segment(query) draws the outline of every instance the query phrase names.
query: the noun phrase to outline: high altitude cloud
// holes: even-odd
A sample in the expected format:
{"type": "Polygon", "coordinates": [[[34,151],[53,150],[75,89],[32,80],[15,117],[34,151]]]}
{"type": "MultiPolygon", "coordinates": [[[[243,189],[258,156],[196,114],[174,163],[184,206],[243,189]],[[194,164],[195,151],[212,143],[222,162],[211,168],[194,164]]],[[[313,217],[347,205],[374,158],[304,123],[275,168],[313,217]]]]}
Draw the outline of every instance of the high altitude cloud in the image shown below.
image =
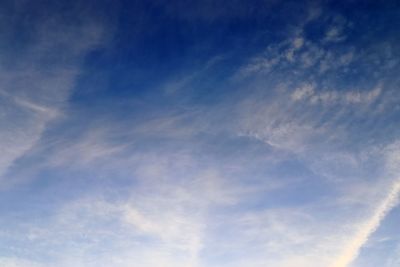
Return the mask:
{"type": "MultiPolygon", "coordinates": [[[[3,152],[0,158],[0,178],[15,161],[26,153],[37,143],[49,122],[61,114],[63,109],[68,103],[68,99],[73,88],[75,80],[80,71],[79,65],[87,51],[96,46],[102,38],[102,30],[101,25],[97,25],[93,19],[87,17],[79,21],[71,22],[54,14],[47,14],[52,10],[26,3],[15,2],[8,5],[4,2],[4,7],[1,12],[3,23],[9,25],[9,29],[1,32],[5,50],[1,57],[2,61],[1,65],[0,100],[2,104],[1,111],[1,121],[0,144],[3,152]],[[24,43],[14,47],[12,43],[8,44],[14,38],[13,34],[19,34],[21,39],[27,39],[24,43]]],[[[83,10],[81,15],[87,15],[83,10]]],[[[53,11],[57,11],[56,7],[53,11]]]]}
{"type": "Polygon", "coordinates": [[[391,209],[398,204],[398,200],[400,193],[400,181],[396,180],[393,184],[392,187],[386,196],[376,209],[370,219],[365,222],[361,224],[359,229],[355,236],[345,245],[344,249],[343,254],[338,257],[331,266],[334,267],[344,267],[349,266],[352,261],[357,257],[362,246],[366,244],[370,236],[379,226],[391,209]]]}
{"type": "Polygon", "coordinates": [[[14,27],[4,38],[12,45],[21,20],[27,42],[17,42],[19,47],[9,46],[1,68],[0,148],[4,151],[0,157],[0,172],[3,182],[0,206],[0,265],[7,267],[248,267],[356,267],[362,265],[363,249],[377,249],[376,237],[390,249],[384,253],[378,249],[373,259],[385,267],[396,267],[396,230],[386,221],[396,210],[400,188],[398,172],[400,166],[398,118],[398,66],[395,35],[379,11],[373,16],[358,9],[353,17],[330,2],[301,4],[297,2],[261,1],[255,6],[249,2],[235,1],[222,10],[226,1],[195,1],[189,5],[182,1],[143,3],[118,2],[119,9],[113,10],[109,1],[95,5],[80,3],[70,5],[38,6],[30,18],[32,6],[25,2],[14,6],[12,16],[4,15],[14,27]],[[23,18],[27,18],[34,30],[28,31],[23,18]],[[365,27],[363,17],[374,22],[365,27]]]}

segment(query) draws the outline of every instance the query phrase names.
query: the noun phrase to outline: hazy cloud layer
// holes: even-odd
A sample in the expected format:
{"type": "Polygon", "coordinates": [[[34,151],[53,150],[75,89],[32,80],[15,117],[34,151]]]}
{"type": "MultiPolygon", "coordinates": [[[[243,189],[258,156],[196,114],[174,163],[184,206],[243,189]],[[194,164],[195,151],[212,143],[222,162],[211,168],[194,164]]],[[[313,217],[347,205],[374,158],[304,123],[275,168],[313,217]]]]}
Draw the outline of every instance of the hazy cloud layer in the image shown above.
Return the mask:
{"type": "Polygon", "coordinates": [[[121,2],[84,3],[36,6],[23,1],[8,5],[1,15],[11,29],[1,29],[4,51],[0,65],[0,174],[1,180],[0,265],[7,267],[91,266],[144,267],[242,267],[246,266],[307,267],[373,267],[368,263],[386,267],[395,267],[399,260],[398,215],[400,152],[397,124],[399,93],[397,36],[382,16],[394,16],[384,4],[375,17],[363,10],[349,14],[328,1],[302,4],[262,1],[252,4],[236,0],[223,10],[224,1],[187,4],[179,1],[129,4],[121,2]],[[371,19],[371,27],[363,28],[364,18],[371,19]],[[281,18],[285,14],[292,14],[280,28],[281,18]],[[376,252],[364,255],[363,250],[376,252]]]}

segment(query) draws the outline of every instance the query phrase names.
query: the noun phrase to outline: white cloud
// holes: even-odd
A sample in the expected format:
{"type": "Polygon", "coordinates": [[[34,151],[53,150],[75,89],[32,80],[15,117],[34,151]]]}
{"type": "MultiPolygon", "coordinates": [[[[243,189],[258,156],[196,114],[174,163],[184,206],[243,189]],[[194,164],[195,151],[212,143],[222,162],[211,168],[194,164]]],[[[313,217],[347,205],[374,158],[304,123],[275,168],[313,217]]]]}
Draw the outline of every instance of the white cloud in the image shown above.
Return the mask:
{"type": "Polygon", "coordinates": [[[374,101],[381,94],[382,90],[380,86],[377,86],[377,87],[369,91],[365,92],[354,91],[346,92],[345,97],[345,101],[349,103],[369,103],[374,101]]]}
{"type": "Polygon", "coordinates": [[[349,30],[351,23],[347,21],[344,17],[340,15],[337,15],[332,18],[332,20],[331,24],[328,28],[325,33],[324,39],[322,39],[326,42],[340,42],[345,41],[347,37],[345,33],[346,30],[349,30]]]}
{"type": "MultiPolygon", "coordinates": [[[[101,26],[91,22],[89,18],[79,26],[67,26],[67,22],[57,17],[48,16],[41,21],[35,22],[30,29],[32,38],[23,46],[23,51],[9,51],[18,55],[12,63],[8,62],[0,66],[0,83],[1,91],[0,98],[1,106],[0,111],[1,115],[0,120],[0,146],[3,152],[0,157],[0,178],[15,161],[30,151],[40,139],[48,123],[60,115],[67,102],[80,68],[79,67],[82,57],[86,52],[98,44],[101,39],[101,26]]],[[[27,6],[23,4],[18,7],[22,17],[27,6]]],[[[14,26],[10,21],[10,29],[15,31],[14,26]]]]}
{"type": "Polygon", "coordinates": [[[342,29],[341,28],[337,26],[334,26],[327,30],[324,40],[328,42],[339,42],[345,40],[346,36],[342,33],[342,29]]]}
{"type": "Polygon", "coordinates": [[[315,86],[316,85],[309,84],[305,84],[305,85],[295,89],[291,95],[292,100],[296,101],[301,100],[305,98],[307,98],[313,95],[314,94],[315,86]]]}
{"type": "Polygon", "coordinates": [[[340,104],[344,105],[353,104],[369,104],[375,101],[381,95],[382,91],[382,87],[379,85],[372,89],[367,91],[351,90],[342,91],[334,90],[316,90],[314,85],[310,84],[306,84],[299,87],[294,90],[291,95],[291,99],[294,101],[299,101],[304,100],[309,102],[312,104],[318,104],[331,105],[340,104]]]}
{"type": "Polygon", "coordinates": [[[33,261],[25,260],[16,258],[12,258],[0,257],[0,265],[4,267],[45,267],[41,264],[37,263],[33,261]]]}
{"type": "MultiPolygon", "coordinates": [[[[238,101],[231,100],[181,115],[164,114],[132,122],[133,126],[117,127],[119,123],[99,120],[105,125],[91,125],[77,138],[56,144],[43,159],[46,167],[57,168],[69,176],[69,165],[88,172],[95,183],[112,186],[95,192],[89,190],[57,207],[48,217],[41,217],[28,225],[21,223],[14,233],[8,233],[44,259],[41,265],[22,259],[0,259],[6,267],[56,266],[99,267],[106,266],[129,267],[201,267],[205,266],[254,267],[270,266],[287,267],[345,267],[354,259],[395,203],[400,185],[396,184],[379,206],[375,207],[375,200],[389,178],[373,176],[374,182],[354,171],[369,163],[368,159],[362,158],[355,149],[346,147],[355,138],[346,125],[334,124],[354,110],[355,104],[369,104],[381,98],[383,89],[379,86],[367,91],[320,90],[318,79],[299,80],[283,73],[288,79],[285,84],[274,85],[263,79],[257,84],[260,90],[249,88],[238,101]],[[225,140],[231,150],[223,151],[225,140]],[[373,209],[371,217],[364,216],[373,209]],[[222,153],[215,156],[214,149],[222,153]],[[289,161],[295,165],[284,165],[289,161]],[[256,142],[257,148],[251,147],[256,142]]],[[[10,151],[3,164],[5,169],[35,144],[51,119],[62,111],[60,103],[67,100],[76,72],[72,70],[63,80],[60,73],[53,81],[34,72],[21,87],[20,94],[14,95],[8,89],[2,96],[11,102],[9,110],[21,112],[22,119],[6,125],[12,130],[3,136],[16,140],[3,141],[10,151]],[[25,91],[26,84],[43,81],[38,88],[50,88],[43,99],[25,91]],[[54,89],[61,79],[66,86],[63,94],[53,101],[58,94],[54,89]],[[16,144],[25,139],[29,140],[18,150],[16,144]]],[[[332,64],[336,54],[326,52],[297,33],[282,44],[271,47],[267,52],[283,50],[282,55],[264,53],[242,69],[247,78],[258,72],[265,74],[282,64],[299,64],[296,70],[306,75],[304,68],[319,67],[324,59],[331,69],[341,65],[347,65],[355,59],[353,50],[339,57],[340,65],[332,64]]],[[[398,165],[397,147],[390,147],[382,153],[387,156],[385,170],[398,165]]],[[[190,83],[193,79],[209,68],[215,62],[165,90],[171,93],[190,83]]],[[[63,182],[68,179],[79,184],[87,179],[72,172],[73,176],[58,178],[63,182]]],[[[78,55],[90,48],[78,48],[78,55]]],[[[17,73],[12,81],[24,76],[17,73]]],[[[309,17],[318,17],[320,12],[316,12],[309,17]]],[[[367,143],[362,149],[369,151],[367,143]]],[[[352,122],[351,116],[345,120],[352,122]]]]}
{"type": "Polygon", "coordinates": [[[389,212],[398,204],[398,200],[400,192],[400,181],[396,180],[392,185],[386,197],[382,201],[376,208],[371,217],[369,218],[359,226],[356,233],[345,245],[342,254],[336,258],[330,266],[333,267],[348,267],[352,262],[358,255],[361,249],[367,242],[369,238],[376,230],[389,212]]]}

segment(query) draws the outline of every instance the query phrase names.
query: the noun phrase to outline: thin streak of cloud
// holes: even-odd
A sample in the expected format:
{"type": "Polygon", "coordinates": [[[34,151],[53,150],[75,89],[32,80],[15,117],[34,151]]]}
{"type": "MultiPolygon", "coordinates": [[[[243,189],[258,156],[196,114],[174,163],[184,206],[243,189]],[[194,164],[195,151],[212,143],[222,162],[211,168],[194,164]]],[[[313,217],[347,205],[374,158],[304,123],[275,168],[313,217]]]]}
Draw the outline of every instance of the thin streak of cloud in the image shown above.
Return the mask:
{"type": "Polygon", "coordinates": [[[400,193],[400,180],[397,180],[393,185],[387,196],[377,208],[372,217],[367,220],[360,228],[358,232],[352,240],[348,244],[341,255],[335,260],[331,267],[346,267],[350,265],[357,257],[362,247],[367,243],[370,236],[377,230],[381,223],[385,218],[388,213],[398,204],[398,200],[400,193]]]}
{"type": "MultiPolygon", "coordinates": [[[[103,31],[106,26],[96,20],[95,15],[83,16],[84,10],[80,17],[86,17],[80,24],[73,25],[61,17],[53,16],[46,16],[35,18],[28,17],[30,27],[19,29],[12,17],[19,19],[32,12],[30,4],[26,3],[16,6],[15,15],[12,11],[10,16],[4,11],[0,11],[0,16],[4,17],[6,24],[9,24],[10,32],[17,31],[22,37],[27,31],[29,37],[22,46],[15,45],[0,56],[0,105],[0,111],[2,115],[0,119],[0,146],[3,152],[0,156],[0,179],[3,186],[11,180],[6,178],[9,171],[15,165],[17,160],[29,154],[40,141],[50,122],[60,117],[63,113],[64,108],[68,105],[70,95],[74,89],[76,79],[81,71],[81,63],[85,54],[105,41],[103,31]],[[12,62],[7,58],[7,54],[16,55],[12,62]]],[[[6,42],[13,41],[6,33],[2,39],[6,42]]]]}

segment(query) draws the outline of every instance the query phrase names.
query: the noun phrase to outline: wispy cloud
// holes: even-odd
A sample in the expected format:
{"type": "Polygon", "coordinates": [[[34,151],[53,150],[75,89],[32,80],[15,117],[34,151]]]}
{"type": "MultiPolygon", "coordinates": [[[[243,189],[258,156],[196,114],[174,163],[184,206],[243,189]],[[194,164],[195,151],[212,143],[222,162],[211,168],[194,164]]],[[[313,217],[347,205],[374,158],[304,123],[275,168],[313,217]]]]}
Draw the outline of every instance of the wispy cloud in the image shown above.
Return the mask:
{"type": "Polygon", "coordinates": [[[302,100],[306,100],[313,104],[321,104],[334,105],[339,103],[350,104],[370,104],[377,99],[380,95],[382,91],[382,86],[378,84],[375,88],[367,91],[352,91],[348,90],[344,92],[339,91],[335,90],[316,90],[315,85],[311,84],[305,84],[300,87],[295,89],[292,94],[291,98],[296,101],[302,100]]]}
{"type": "MultiPolygon", "coordinates": [[[[398,175],[399,157],[398,131],[395,123],[398,113],[397,78],[385,73],[375,66],[389,66],[391,52],[385,57],[372,57],[374,49],[364,43],[346,47],[349,22],[319,7],[311,7],[296,20],[291,30],[267,41],[258,52],[238,55],[234,53],[201,58],[204,65],[186,72],[177,70],[166,83],[161,82],[149,93],[128,87],[138,82],[125,77],[127,86],[120,95],[110,78],[110,89],[71,98],[84,56],[103,41],[103,24],[74,10],[80,22],[71,26],[62,19],[53,16],[37,23],[33,36],[16,63],[1,71],[0,145],[3,153],[0,157],[0,176],[5,180],[23,180],[25,184],[2,188],[0,231],[0,265],[7,267],[155,267],[322,267],[350,267],[396,205],[400,190],[400,182],[392,179],[398,175]],[[200,91],[197,81],[209,77],[218,81],[214,88],[200,91]],[[80,105],[95,102],[96,108],[80,105]],[[315,36],[308,31],[318,27],[315,36]]],[[[247,19],[258,10],[242,10],[235,6],[232,15],[207,1],[203,6],[196,2],[186,14],[187,4],[176,2],[169,6],[160,1],[151,6],[173,21],[174,28],[185,19],[185,30],[199,21],[210,23],[231,18],[247,19]]],[[[107,50],[98,60],[119,62],[113,75],[121,68],[131,76],[131,59],[111,59],[115,53],[107,50]]],[[[124,42],[125,26],[112,47],[124,42]]]]}
{"type": "MultiPolygon", "coordinates": [[[[4,152],[0,157],[0,177],[4,174],[14,161],[22,156],[35,146],[45,129],[47,124],[61,114],[74,87],[75,79],[79,73],[82,57],[88,51],[100,43],[102,36],[102,26],[93,22],[88,18],[80,25],[73,25],[59,17],[53,16],[44,16],[39,19],[31,18],[29,29],[23,29],[19,34],[29,36],[26,42],[15,48],[9,48],[9,53],[17,55],[14,61],[10,62],[5,58],[0,70],[1,88],[0,100],[2,104],[1,111],[3,115],[0,121],[2,130],[0,134],[1,140],[0,144],[4,152]]],[[[19,27],[13,23],[24,17],[27,12],[32,12],[28,4],[17,4],[15,8],[15,18],[8,14],[2,14],[3,19],[9,20],[10,29],[19,27]]]]}
{"type": "Polygon", "coordinates": [[[349,240],[349,241],[345,246],[343,253],[333,262],[332,267],[345,267],[349,266],[352,262],[358,255],[361,249],[367,242],[370,236],[374,233],[386,216],[398,203],[400,192],[400,181],[396,180],[391,187],[387,195],[377,207],[372,216],[360,225],[355,236],[349,240]]]}

